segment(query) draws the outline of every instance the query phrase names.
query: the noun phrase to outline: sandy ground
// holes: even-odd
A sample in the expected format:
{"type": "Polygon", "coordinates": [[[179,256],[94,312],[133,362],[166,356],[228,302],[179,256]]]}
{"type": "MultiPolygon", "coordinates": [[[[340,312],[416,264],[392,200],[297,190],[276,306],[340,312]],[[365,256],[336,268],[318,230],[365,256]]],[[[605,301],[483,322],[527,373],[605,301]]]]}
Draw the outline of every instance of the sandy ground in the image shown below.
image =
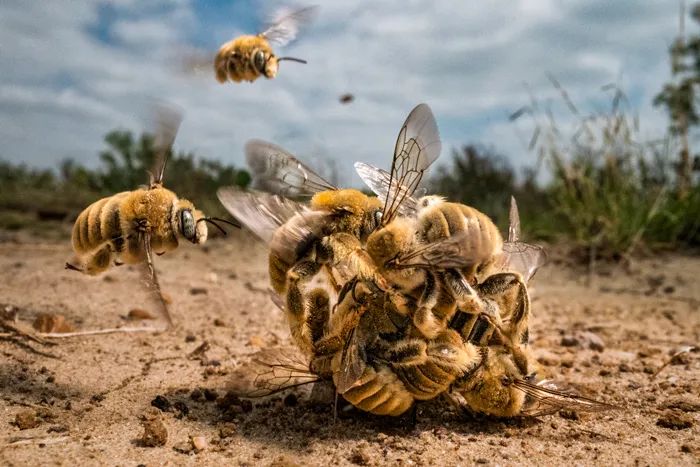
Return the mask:
{"type": "MultiPolygon", "coordinates": [[[[637,261],[629,270],[604,267],[588,286],[586,273],[560,261],[552,261],[534,278],[532,340],[544,374],[572,384],[584,393],[626,408],[598,414],[556,414],[531,420],[462,419],[441,401],[420,404],[415,427],[408,417],[390,419],[349,412],[334,423],[332,405],[310,402],[303,391],[248,403],[222,400],[235,368],[260,349],[290,344],[283,316],[268,299],[264,250],[250,238],[240,234],[199,247],[186,245],[156,260],[163,288],[171,297],[176,329],[162,334],[120,334],[64,339],[51,348],[31,342],[31,347],[51,356],[40,355],[5,338],[0,340],[0,464],[5,465],[350,465],[564,465],[698,465],[700,461],[700,359],[695,351],[681,355],[653,379],[652,375],[680,346],[697,344],[700,333],[699,257],[670,255],[637,261]],[[143,419],[161,419],[168,435],[164,447],[145,447],[142,441],[143,419]],[[37,426],[21,430],[16,423],[17,415],[35,417],[37,426]],[[190,436],[202,436],[208,446],[198,453],[191,450],[190,436]]],[[[60,313],[81,330],[125,325],[127,311],[145,305],[137,270],[124,266],[95,279],[62,269],[69,254],[68,243],[43,243],[27,238],[19,242],[6,235],[0,246],[0,303],[18,306],[20,322],[30,324],[39,312],[60,313]]]]}

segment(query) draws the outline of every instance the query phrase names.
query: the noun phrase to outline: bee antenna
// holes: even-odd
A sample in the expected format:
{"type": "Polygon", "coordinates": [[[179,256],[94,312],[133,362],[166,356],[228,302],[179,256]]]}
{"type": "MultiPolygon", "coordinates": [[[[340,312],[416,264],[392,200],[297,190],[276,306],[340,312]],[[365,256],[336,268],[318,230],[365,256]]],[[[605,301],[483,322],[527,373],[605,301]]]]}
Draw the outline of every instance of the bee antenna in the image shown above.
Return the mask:
{"type": "Polygon", "coordinates": [[[276,60],[279,61],[277,62],[286,60],[288,61],[292,61],[304,64],[307,64],[307,61],[302,59],[291,57],[280,57],[276,60]]]}
{"type": "Polygon", "coordinates": [[[240,227],[240,225],[224,219],[213,217],[209,218],[202,218],[197,221],[197,223],[204,221],[209,223],[213,225],[223,233],[223,235],[227,235],[227,232],[219,225],[214,221],[217,221],[222,222],[231,225],[235,227],[240,227]]]}

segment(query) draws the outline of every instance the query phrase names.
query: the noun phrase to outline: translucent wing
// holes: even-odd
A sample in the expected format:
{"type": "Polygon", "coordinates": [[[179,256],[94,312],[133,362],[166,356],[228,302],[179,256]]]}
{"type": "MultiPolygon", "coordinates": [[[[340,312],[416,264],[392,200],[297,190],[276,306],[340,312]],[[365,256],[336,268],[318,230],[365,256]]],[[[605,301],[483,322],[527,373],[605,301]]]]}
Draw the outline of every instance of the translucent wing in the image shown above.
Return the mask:
{"type": "Polygon", "coordinates": [[[271,143],[260,140],[249,140],[245,146],[245,151],[247,162],[252,171],[254,188],[287,197],[298,197],[311,196],[319,191],[332,190],[336,188],[284,149],[271,143]]]}
{"type": "Polygon", "coordinates": [[[294,40],[303,26],[310,23],[316,15],[318,8],[317,6],[311,6],[296,10],[291,10],[287,8],[281,8],[275,12],[269,26],[261,34],[266,39],[279,45],[283,46],[294,40]]]}
{"type": "MultiPolygon", "coordinates": [[[[399,269],[406,268],[424,268],[434,270],[442,270],[467,267],[484,260],[486,255],[476,247],[473,241],[469,241],[473,236],[470,228],[466,230],[447,238],[419,246],[391,260],[386,266],[399,269]]],[[[478,222],[469,218],[469,222],[474,221],[475,228],[478,228],[478,222]]]]}
{"type": "Polygon", "coordinates": [[[588,412],[597,412],[618,409],[616,406],[578,395],[570,391],[562,390],[559,386],[548,380],[544,380],[537,383],[532,383],[521,379],[517,379],[512,383],[515,387],[522,391],[527,395],[526,408],[522,411],[522,415],[537,416],[556,412],[562,409],[567,409],[588,412]]]}
{"type": "Polygon", "coordinates": [[[182,112],[173,106],[160,103],[155,110],[155,126],[153,146],[155,154],[154,167],[151,173],[151,187],[162,185],[164,175],[167,162],[167,157],[170,152],[182,120],[182,112]]]}
{"type": "Polygon", "coordinates": [[[513,243],[519,240],[521,231],[520,224],[519,212],[516,200],[512,195],[511,198],[511,204],[509,214],[508,242],[513,243]]]}
{"type": "MultiPolygon", "coordinates": [[[[385,225],[393,219],[404,202],[414,194],[420,183],[426,170],[439,156],[441,149],[439,133],[435,119],[428,105],[419,103],[411,112],[404,123],[397,138],[388,182],[385,188],[381,188],[381,194],[385,199],[382,223],[385,225]]],[[[378,185],[376,180],[372,183],[378,185]]]]}
{"type": "Polygon", "coordinates": [[[341,369],[334,374],[334,382],[338,393],[343,394],[355,386],[362,376],[366,367],[365,359],[362,358],[358,336],[357,326],[351,330],[350,335],[345,343],[341,359],[341,369]]]}
{"type": "Polygon", "coordinates": [[[246,227],[265,243],[269,245],[275,231],[296,215],[312,212],[308,208],[301,204],[273,194],[258,192],[245,191],[237,187],[224,187],[217,190],[217,196],[224,207],[246,227]]]}
{"type": "MultiPolygon", "coordinates": [[[[391,181],[391,174],[385,170],[357,161],[354,165],[356,171],[368,187],[381,199],[387,199],[389,193],[389,189],[391,181]]],[[[400,214],[406,216],[415,216],[417,209],[417,197],[402,193],[404,199],[397,208],[400,214]]],[[[407,187],[397,187],[397,191],[408,191],[407,187]]],[[[422,194],[425,190],[419,190],[422,194]]]]}
{"type": "Polygon", "coordinates": [[[511,196],[511,202],[509,218],[508,241],[503,244],[503,253],[500,259],[501,269],[520,273],[526,283],[534,276],[538,269],[546,263],[546,253],[542,247],[525,243],[519,241],[521,234],[519,212],[515,198],[511,196]]]}
{"type": "Polygon", "coordinates": [[[233,393],[241,397],[255,398],[263,397],[304,385],[321,381],[320,377],[309,370],[308,364],[295,348],[275,348],[263,350],[254,355],[250,362],[241,366],[234,371],[233,385],[231,389],[233,393]]]}
{"type": "Polygon", "coordinates": [[[543,248],[539,246],[520,242],[509,243],[507,242],[503,244],[502,265],[501,269],[520,273],[526,283],[534,276],[538,269],[546,263],[547,256],[543,248]]]}

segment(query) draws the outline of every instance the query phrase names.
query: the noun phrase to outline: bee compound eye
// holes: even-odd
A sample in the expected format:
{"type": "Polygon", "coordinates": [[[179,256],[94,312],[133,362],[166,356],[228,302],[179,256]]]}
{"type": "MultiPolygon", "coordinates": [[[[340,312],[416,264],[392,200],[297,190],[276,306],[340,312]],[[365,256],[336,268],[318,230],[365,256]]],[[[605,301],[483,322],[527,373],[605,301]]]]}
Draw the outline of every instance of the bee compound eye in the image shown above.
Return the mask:
{"type": "Polygon", "coordinates": [[[187,239],[191,241],[195,238],[196,232],[194,218],[190,210],[185,209],[181,211],[180,218],[180,229],[183,236],[187,239]]]}
{"type": "Polygon", "coordinates": [[[263,51],[262,50],[258,50],[254,53],[253,58],[253,64],[256,70],[261,73],[264,73],[265,69],[265,55],[263,51]]]}

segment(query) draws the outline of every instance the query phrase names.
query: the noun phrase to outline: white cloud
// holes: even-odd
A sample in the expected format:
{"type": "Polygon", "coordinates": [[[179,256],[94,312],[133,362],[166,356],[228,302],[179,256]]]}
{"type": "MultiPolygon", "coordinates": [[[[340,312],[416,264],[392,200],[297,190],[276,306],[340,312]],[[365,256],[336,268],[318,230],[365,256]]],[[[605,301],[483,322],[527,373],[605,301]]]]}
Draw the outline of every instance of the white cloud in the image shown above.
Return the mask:
{"type": "Polygon", "coordinates": [[[180,0],[145,4],[131,0],[110,3],[118,14],[109,26],[109,41],[101,41],[91,31],[100,19],[97,2],[36,3],[17,0],[0,4],[0,137],[3,141],[0,158],[49,166],[68,154],[94,166],[104,133],[115,127],[146,128],[151,99],[171,100],[187,112],[175,146],[242,165],[242,146],[248,138],[259,137],[275,141],[300,155],[323,154],[335,158],[345,181],[360,183],[352,174],[351,163],[359,159],[388,167],[396,133],[409,110],[419,102],[429,102],[436,114],[446,146],[472,142],[487,143],[509,156],[516,166],[535,157],[524,152],[522,140],[530,137],[525,124],[518,130],[506,121],[509,113],[529,101],[523,82],[545,101],[556,96],[544,73],[549,71],[560,79],[576,102],[589,111],[591,103],[601,102],[600,86],[622,77],[622,86],[638,95],[642,123],[650,135],[663,133],[664,115],[651,107],[651,100],[668,76],[667,48],[676,29],[676,9],[656,3],[589,1],[570,2],[521,0],[481,3],[416,0],[400,1],[322,2],[317,20],[296,42],[278,53],[309,59],[309,65],[282,63],[278,79],[220,86],[211,76],[186,76],[179,73],[178,53],[194,36],[220,38],[232,32],[257,32],[233,18],[212,24],[200,24],[192,1],[180,0]],[[356,102],[343,107],[337,98],[346,91],[355,94],[356,102]]]}

